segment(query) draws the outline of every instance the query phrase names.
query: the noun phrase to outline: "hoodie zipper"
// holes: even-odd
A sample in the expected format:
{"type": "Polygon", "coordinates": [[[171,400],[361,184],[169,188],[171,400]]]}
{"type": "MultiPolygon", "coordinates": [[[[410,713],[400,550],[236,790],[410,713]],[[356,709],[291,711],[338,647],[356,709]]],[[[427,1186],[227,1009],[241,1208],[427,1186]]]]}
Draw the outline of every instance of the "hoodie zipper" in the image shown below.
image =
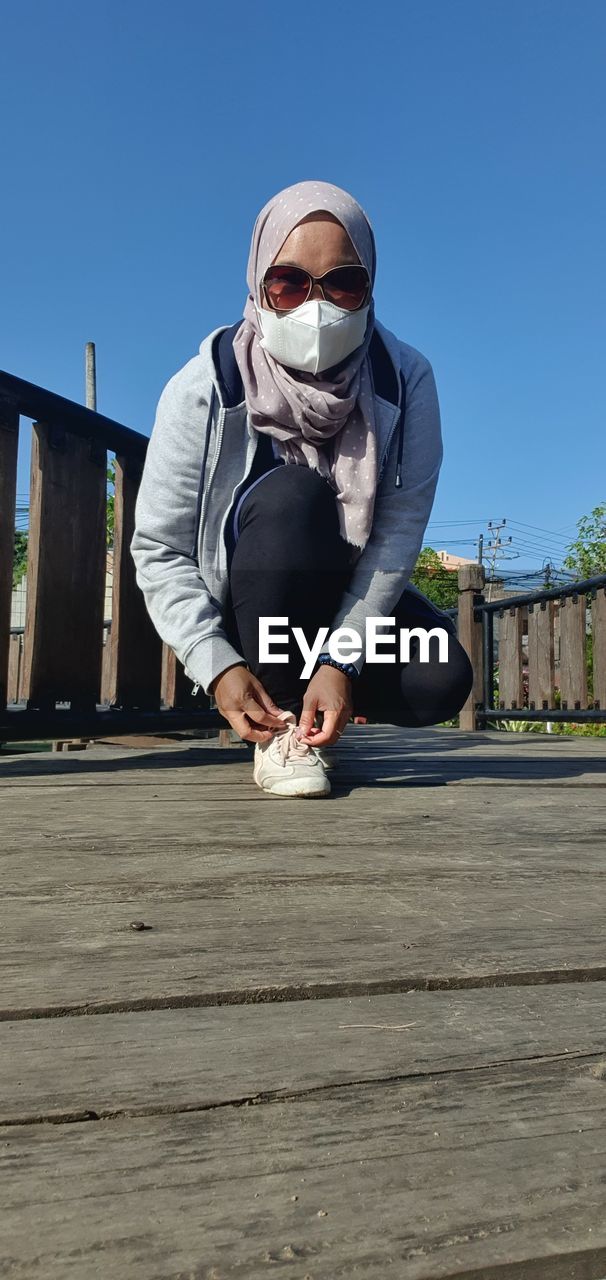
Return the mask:
{"type": "Polygon", "coordinates": [[[398,422],[398,445],[396,471],[395,488],[402,488],[402,464],[406,407],[406,382],[402,371],[400,371],[400,385],[401,389],[400,402],[400,412],[398,422]]]}
{"type": "Polygon", "coordinates": [[[398,429],[400,433],[398,445],[397,469],[396,474],[395,487],[401,487],[401,462],[403,439],[403,415],[402,411],[398,411],[394,416],[393,422],[382,450],[377,471],[377,484],[381,480],[384,472],[388,454],[395,433],[398,429]]]}
{"type": "MultiPolygon", "coordinates": [[[[397,407],[399,412],[395,418],[380,458],[377,473],[377,484],[381,480],[385,467],[388,453],[395,429],[399,430],[396,466],[395,488],[402,488],[402,465],[404,424],[406,409],[406,383],[401,367],[399,371],[400,395],[397,407]]],[[[370,376],[373,395],[376,395],[376,390],[371,360],[370,365],[370,376]]]]}
{"type": "MultiPolygon", "coordinates": [[[[210,490],[217,468],[221,449],[224,430],[226,413],[224,408],[221,404],[219,413],[216,448],[205,493],[203,489],[197,533],[198,562],[200,559],[200,536],[208,504],[210,490]]],[[[195,697],[201,686],[195,677],[184,664],[185,675],[194,683],[190,696],[195,697]]],[[[213,393],[211,407],[211,415],[215,402],[215,389],[213,385],[213,393]]],[[[204,484],[204,473],[206,461],[205,456],[201,480],[201,484],[204,484]]]]}

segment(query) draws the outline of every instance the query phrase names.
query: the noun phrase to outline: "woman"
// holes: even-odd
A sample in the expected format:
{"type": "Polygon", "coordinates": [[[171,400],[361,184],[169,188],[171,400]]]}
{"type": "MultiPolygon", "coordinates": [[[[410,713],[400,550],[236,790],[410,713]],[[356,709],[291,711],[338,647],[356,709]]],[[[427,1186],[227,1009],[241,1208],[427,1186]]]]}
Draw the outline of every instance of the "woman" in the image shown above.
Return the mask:
{"type": "MultiPolygon", "coordinates": [[[[376,261],[373,231],[363,210],[350,194],[328,183],[305,181],[281,191],[261,210],[254,227],[247,276],[249,292],[242,323],[213,331],[202,343],[198,354],[173,376],[161,393],[138,496],[131,550],[149,613],[160,635],[182,661],[189,677],[215,698],[220,712],[244,740],[255,743],[254,781],[265,791],[278,796],[324,796],[331,790],[321,749],[337,741],[353,713],[381,722],[418,726],[437,723],[455,715],[471,692],[472,670],[449,619],[409,584],[433,502],[442,456],[440,417],[432,369],[426,358],[375,320],[373,294],[376,261]],[[448,630],[448,661],[438,661],[437,640],[430,641],[430,661],[413,638],[407,661],[366,661],[365,625],[368,618],[390,618],[396,629],[440,626],[448,630]],[[272,619],[288,638],[266,653],[260,647],[260,620],[272,619]],[[349,628],[350,659],[331,656],[328,644],[338,628],[349,628]],[[300,645],[311,647],[321,627],[325,638],[314,651],[313,671],[303,680],[300,645]]],[[[375,653],[396,657],[379,639],[375,653]]]]}

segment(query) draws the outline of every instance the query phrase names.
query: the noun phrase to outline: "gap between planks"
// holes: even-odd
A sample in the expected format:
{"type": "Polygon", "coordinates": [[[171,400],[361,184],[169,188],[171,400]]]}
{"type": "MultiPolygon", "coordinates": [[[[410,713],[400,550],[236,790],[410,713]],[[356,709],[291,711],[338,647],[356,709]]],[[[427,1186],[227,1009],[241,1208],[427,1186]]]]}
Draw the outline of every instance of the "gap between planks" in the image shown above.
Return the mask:
{"type": "Polygon", "coordinates": [[[457,991],[597,982],[606,981],[606,964],[588,968],[579,968],[519,971],[474,975],[423,977],[416,976],[397,979],[309,984],[263,987],[244,991],[231,989],[223,991],[98,1001],[93,1004],[84,1002],[64,1005],[0,1009],[0,1022],[123,1013],[147,1012],[157,1010],[281,1003],[304,1000],[326,1000],[365,996],[397,994],[416,991],[457,991]]]}
{"type": "Polygon", "coordinates": [[[73,1110],[65,1109],[0,1119],[0,1129],[37,1125],[58,1125],[203,1113],[228,1109],[299,1101],[346,1089],[368,1086],[380,1088],[428,1079],[463,1077],[498,1070],[508,1066],[550,1064],[562,1061],[593,1063],[593,1074],[596,1080],[606,1078],[606,1063],[601,1055],[592,1050],[567,1053],[537,1054],[516,1058],[506,1058],[456,1068],[440,1068],[402,1072],[383,1076],[361,1077],[298,1089],[281,1089],[269,1090],[203,1103],[146,1104],[116,1108],[107,1108],[73,1110]]]}

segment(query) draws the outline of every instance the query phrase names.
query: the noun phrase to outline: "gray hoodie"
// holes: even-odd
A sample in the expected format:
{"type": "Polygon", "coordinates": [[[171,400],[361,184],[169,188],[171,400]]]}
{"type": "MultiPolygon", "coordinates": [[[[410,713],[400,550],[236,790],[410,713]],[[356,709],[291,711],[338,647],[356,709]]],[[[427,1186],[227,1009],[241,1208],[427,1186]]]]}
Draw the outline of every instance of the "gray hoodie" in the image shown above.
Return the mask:
{"type": "MultiPolygon", "coordinates": [[[[212,682],[226,667],[245,660],[227,640],[222,618],[228,587],[225,523],[237,491],[250,472],[258,436],[248,421],[245,401],[234,407],[226,407],[212,353],[213,340],[225,327],[208,334],[196,354],[166,383],[159,400],[135,508],[135,530],[129,547],[136,566],[136,579],[157,632],[175,653],[191,680],[208,692],[212,682]]],[[[364,638],[366,617],[389,617],[414,568],[432,507],[442,458],[440,415],[433,372],[428,359],[375,321],[398,375],[402,372],[406,383],[406,406],[402,460],[402,487],[395,487],[399,407],[375,395],[379,474],[371,536],[355,563],[349,587],[330,626],[351,626],[364,638]]],[[[356,667],[364,664],[363,651],[356,667]]]]}

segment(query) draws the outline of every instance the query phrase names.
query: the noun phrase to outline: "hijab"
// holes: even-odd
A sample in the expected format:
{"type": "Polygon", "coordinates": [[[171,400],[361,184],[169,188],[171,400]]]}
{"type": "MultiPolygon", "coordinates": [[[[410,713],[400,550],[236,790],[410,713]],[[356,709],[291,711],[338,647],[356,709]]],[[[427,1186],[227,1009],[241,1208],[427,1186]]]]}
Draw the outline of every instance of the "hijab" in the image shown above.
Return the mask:
{"type": "Polygon", "coordinates": [[[368,271],[373,289],[376,266],[374,233],[365,212],[349,193],[333,185],[318,181],[302,181],[279,192],[261,210],[254,225],[247,270],[248,296],[244,311],[244,320],[234,341],[234,352],[242,378],[250,423],[259,432],[271,435],[277,442],[277,451],[287,464],[307,465],[325,477],[335,491],[341,536],[356,548],[363,548],[371,532],[377,479],[377,451],[373,386],[368,352],[374,326],[374,305],[371,297],[364,342],[339,365],[315,375],[284,367],[260,345],[262,334],[255,305],[262,306],[261,280],[292,230],[309,213],[320,211],[331,213],[344,227],[362,263],[368,271]]]}

